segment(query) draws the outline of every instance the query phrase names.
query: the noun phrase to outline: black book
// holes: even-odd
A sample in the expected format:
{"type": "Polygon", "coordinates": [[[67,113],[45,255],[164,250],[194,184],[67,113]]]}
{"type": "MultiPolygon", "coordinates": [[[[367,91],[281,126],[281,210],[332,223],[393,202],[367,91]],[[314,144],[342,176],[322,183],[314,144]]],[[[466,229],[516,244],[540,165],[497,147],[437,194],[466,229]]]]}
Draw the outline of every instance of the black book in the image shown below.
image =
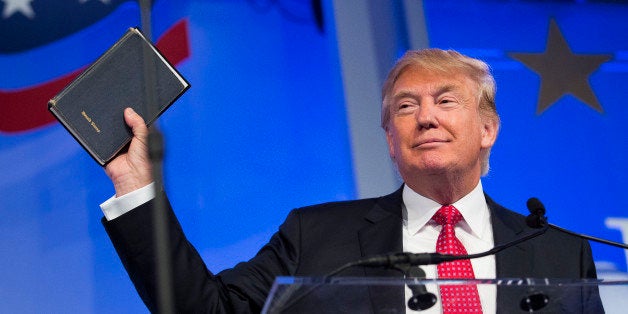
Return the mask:
{"type": "Polygon", "coordinates": [[[125,108],[131,107],[150,125],[181,95],[191,86],[180,74],[142,34],[137,28],[130,28],[118,41],[81,74],[48,103],[48,109],[71,134],[100,165],[104,166],[120,152],[130,141],[133,135],[131,130],[125,123],[123,113],[125,108]]]}

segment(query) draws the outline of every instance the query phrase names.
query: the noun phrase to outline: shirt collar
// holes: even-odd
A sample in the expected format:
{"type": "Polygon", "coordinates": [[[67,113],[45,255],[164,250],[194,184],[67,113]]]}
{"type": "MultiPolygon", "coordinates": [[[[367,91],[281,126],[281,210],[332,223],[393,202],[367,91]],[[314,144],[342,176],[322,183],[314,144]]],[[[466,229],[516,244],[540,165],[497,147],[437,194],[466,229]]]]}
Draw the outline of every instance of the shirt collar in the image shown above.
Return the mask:
{"type": "MultiPolygon", "coordinates": [[[[490,224],[490,217],[481,182],[480,180],[476,187],[469,193],[452,205],[457,208],[465,220],[460,225],[463,229],[479,238],[483,238],[486,226],[490,224]]],[[[402,197],[404,206],[403,211],[404,222],[410,234],[414,234],[427,225],[433,216],[442,205],[432,200],[417,193],[406,185],[404,185],[402,197]]]]}

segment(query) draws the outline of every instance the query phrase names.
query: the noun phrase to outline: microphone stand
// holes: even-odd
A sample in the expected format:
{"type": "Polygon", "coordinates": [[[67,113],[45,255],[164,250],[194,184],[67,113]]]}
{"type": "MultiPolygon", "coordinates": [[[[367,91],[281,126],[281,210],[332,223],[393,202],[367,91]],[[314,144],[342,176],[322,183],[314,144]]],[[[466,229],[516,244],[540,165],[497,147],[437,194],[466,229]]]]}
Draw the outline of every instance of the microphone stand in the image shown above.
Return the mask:
{"type": "Polygon", "coordinates": [[[553,224],[549,224],[552,228],[556,229],[564,233],[578,237],[588,240],[617,247],[619,248],[628,249],[628,245],[626,244],[612,241],[591,236],[589,235],[577,233],[560,227],[553,224]]]}
{"type": "MultiPolygon", "coordinates": [[[[155,195],[153,211],[155,264],[157,285],[157,311],[160,313],[174,313],[174,307],[172,285],[171,264],[170,251],[168,239],[165,201],[161,191],[163,184],[163,177],[162,168],[164,149],[163,137],[155,124],[149,128],[148,143],[149,157],[152,164],[152,176],[155,183],[155,195]]],[[[144,92],[148,104],[152,104],[156,102],[156,93],[155,89],[157,81],[154,65],[150,61],[148,48],[144,47],[144,67],[145,88],[144,92]]],[[[139,0],[142,27],[142,31],[147,39],[152,42],[152,29],[151,14],[152,4],[151,0],[139,0]]],[[[152,110],[151,106],[145,110],[147,116],[157,116],[149,111],[152,110]]]]}

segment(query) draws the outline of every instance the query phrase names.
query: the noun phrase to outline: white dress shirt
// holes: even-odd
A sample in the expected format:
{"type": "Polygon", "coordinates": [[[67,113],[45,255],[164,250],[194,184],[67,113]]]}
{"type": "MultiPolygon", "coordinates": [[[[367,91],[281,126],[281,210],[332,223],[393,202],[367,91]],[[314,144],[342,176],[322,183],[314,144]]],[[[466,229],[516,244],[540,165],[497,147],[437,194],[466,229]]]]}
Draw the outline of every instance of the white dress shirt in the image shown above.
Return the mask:
{"type": "MultiPolygon", "coordinates": [[[[430,253],[436,251],[436,242],[442,226],[432,220],[433,215],[439,210],[442,205],[415,192],[404,184],[403,195],[403,250],[407,252],[420,253],[430,253]]],[[[455,226],[455,234],[465,247],[468,254],[479,253],[493,248],[494,244],[490,214],[483,191],[480,181],[473,191],[452,205],[457,208],[464,218],[455,226]]],[[[493,255],[471,260],[472,265],[476,279],[492,279],[496,277],[495,259],[493,255]]],[[[496,313],[496,290],[494,286],[488,286],[478,285],[478,291],[484,313],[496,313]]],[[[433,285],[427,285],[427,290],[435,294],[439,301],[431,308],[419,313],[443,313],[438,288],[433,285]]],[[[420,266],[425,271],[427,279],[437,279],[437,266],[433,265],[420,266]]],[[[410,289],[406,287],[406,301],[412,296],[410,289]]],[[[407,308],[406,313],[418,313],[407,308]]]]}

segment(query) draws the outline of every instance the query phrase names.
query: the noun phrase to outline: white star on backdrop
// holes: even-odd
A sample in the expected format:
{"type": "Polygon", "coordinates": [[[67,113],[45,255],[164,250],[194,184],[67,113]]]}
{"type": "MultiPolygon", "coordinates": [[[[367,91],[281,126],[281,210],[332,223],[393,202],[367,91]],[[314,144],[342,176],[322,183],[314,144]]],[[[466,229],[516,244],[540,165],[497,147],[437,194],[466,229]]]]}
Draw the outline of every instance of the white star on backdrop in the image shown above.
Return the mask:
{"type": "Polygon", "coordinates": [[[2,15],[5,19],[10,17],[17,12],[21,13],[30,19],[32,19],[36,16],[32,8],[31,3],[34,0],[2,0],[4,3],[4,9],[2,15]]]}

